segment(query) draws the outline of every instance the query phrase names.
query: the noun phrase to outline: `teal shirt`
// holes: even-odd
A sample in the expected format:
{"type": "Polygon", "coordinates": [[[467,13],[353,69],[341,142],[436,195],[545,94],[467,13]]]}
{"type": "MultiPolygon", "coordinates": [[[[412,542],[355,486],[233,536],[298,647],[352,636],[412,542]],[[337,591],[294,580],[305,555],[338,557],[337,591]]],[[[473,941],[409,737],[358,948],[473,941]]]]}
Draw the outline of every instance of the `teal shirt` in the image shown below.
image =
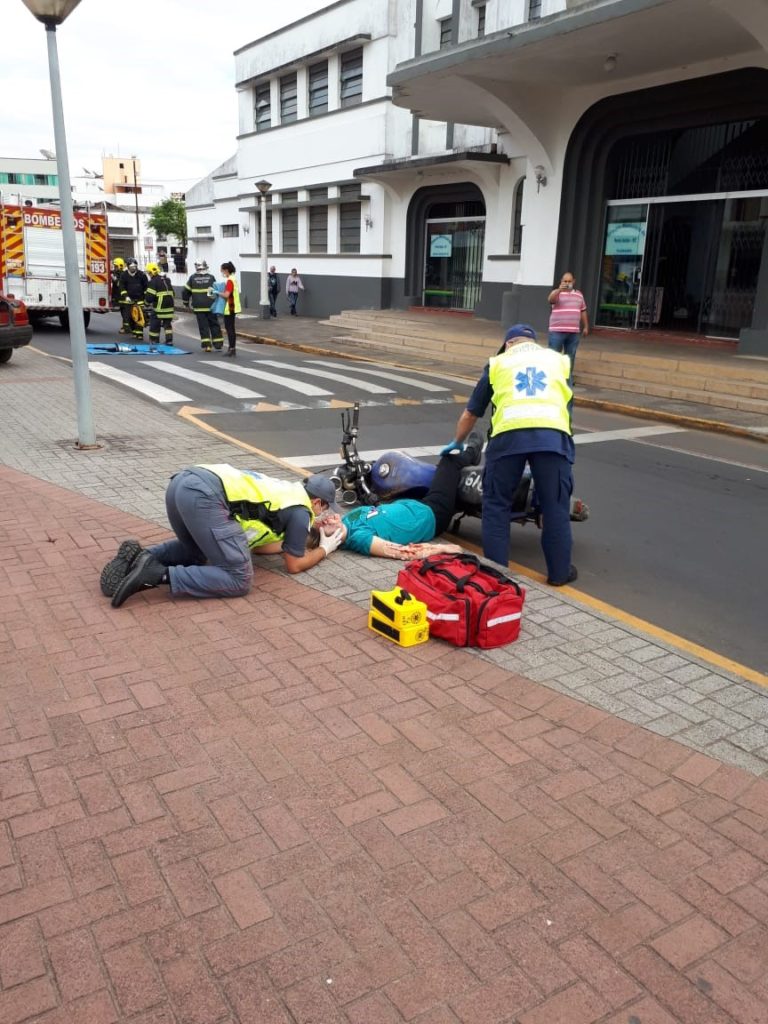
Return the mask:
{"type": "Polygon", "coordinates": [[[343,523],[347,530],[347,535],[343,544],[343,548],[365,555],[370,554],[371,542],[376,537],[399,544],[419,543],[432,540],[435,536],[436,524],[434,514],[430,508],[419,501],[410,499],[401,499],[389,504],[383,504],[379,506],[364,506],[353,510],[343,517],[343,523]]]}

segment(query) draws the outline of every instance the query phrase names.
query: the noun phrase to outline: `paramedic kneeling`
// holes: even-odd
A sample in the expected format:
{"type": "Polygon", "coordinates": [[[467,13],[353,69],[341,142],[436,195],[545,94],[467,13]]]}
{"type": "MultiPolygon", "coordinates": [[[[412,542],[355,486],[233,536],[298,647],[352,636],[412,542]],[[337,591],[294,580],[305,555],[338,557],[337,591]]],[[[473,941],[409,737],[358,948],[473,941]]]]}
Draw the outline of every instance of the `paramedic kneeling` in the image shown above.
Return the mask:
{"type": "Polygon", "coordinates": [[[101,588],[114,607],[120,607],[128,597],[142,590],[168,583],[172,596],[211,597],[236,597],[249,593],[253,579],[251,553],[282,554],[288,573],[297,573],[315,566],[340,545],[342,538],[341,530],[323,538],[317,550],[307,550],[308,530],[316,517],[327,511],[336,512],[334,484],[318,474],[301,481],[286,481],[239,469],[226,464],[192,466],[173,476],[166,492],[166,512],[176,538],[144,550],[135,539],[122,542],[115,558],[102,569],[101,588]]]}
{"type": "Polygon", "coordinates": [[[461,445],[478,419],[492,402],[491,436],[487,447],[483,484],[482,536],[484,556],[505,566],[509,559],[511,511],[515,492],[527,461],[530,466],[543,519],[542,544],[550,585],[560,586],[577,579],[577,570],[571,563],[572,541],[570,519],[570,503],[574,454],[570,412],[572,392],[569,382],[570,362],[568,357],[538,345],[534,328],[527,324],[514,324],[506,333],[504,347],[490,360],[457,424],[456,439],[444,451],[461,445]]]}

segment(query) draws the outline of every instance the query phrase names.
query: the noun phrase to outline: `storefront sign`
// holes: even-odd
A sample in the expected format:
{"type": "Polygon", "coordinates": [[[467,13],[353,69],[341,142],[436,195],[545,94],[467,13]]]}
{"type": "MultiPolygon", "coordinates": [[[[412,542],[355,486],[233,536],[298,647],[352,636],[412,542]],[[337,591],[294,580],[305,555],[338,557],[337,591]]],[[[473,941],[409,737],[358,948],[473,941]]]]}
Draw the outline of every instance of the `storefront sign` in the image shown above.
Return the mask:
{"type": "Polygon", "coordinates": [[[449,258],[452,254],[452,242],[453,236],[450,234],[433,235],[430,240],[430,258],[449,258]]]}
{"type": "Polygon", "coordinates": [[[605,255],[622,256],[643,256],[646,230],[646,221],[639,222],[621,222],[608,224],[605,249],[605,255]]]}

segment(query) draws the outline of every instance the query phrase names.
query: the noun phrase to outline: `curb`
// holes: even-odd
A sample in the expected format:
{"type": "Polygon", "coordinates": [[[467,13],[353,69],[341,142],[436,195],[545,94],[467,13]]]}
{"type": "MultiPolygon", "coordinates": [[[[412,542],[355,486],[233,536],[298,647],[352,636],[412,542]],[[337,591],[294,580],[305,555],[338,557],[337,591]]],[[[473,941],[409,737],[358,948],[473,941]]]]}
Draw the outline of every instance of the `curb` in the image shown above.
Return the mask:
{"type": "MultiPolygon", "coordinates": [[[[693,429],[714,432],[768,444],[768,434],[762,434],[740,426],[721,421],[652,409],[611,400],[583,397],[576,394],[573,404],[583,407],[675,424],[693,429]]],[[[325,355],[359,361],[379,361],[380,357],[376,357],[355,353],[341,353],[315,345],[286,341],[261,335],[256,335],[238,331],[238,336],[248,339],[253,342],[313,354],[325,355]]],[[[398,363],[395,359],[386,359],[390,365],[404,369],[418,369],[411,364],[398,363]]]]}

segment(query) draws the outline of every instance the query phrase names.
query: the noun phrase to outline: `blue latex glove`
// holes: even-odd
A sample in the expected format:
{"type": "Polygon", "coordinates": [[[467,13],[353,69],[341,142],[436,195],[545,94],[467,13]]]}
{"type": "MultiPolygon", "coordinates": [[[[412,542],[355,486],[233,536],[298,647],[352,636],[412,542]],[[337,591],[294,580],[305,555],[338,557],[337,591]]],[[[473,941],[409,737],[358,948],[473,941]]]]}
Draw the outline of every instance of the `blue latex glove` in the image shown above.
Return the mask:
{"type": "Polygon", "coordinates": [[[460,442],[454,439],[440,451],[440,457],[453,453],[458,452],[463,452],[465,446],[463,442],[460,442]]]}

